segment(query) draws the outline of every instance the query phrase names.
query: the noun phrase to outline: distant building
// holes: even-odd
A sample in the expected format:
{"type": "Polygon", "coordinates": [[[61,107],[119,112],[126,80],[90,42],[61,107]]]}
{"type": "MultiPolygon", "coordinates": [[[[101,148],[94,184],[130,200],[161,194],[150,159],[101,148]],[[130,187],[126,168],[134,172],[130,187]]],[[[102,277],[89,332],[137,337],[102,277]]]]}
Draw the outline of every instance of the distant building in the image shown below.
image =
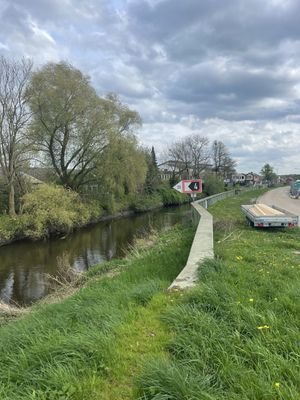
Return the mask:
{"type": "Polygon", "coordinates": [[[232,176],[232,181],[234,184],[249,185],[258,185],[261,183],[262,179],[260,175],[252,172],[248,172],[250,173],[237,173],[233,175],[232,176]]]}
{"type": "MultiPolygon", "coordinates": [[[[197,176],[193,176],[193,169],[191,165],[180,161],[172,160],[168,160],[158,165],[159,172],[159,176],[162,181],[167,181],[174,178],[178,179],[182,179],[201,178],[197,176]]],[[[201,171],[202,176],[208,172],[212,172],[212,164],[200,164],[197,169],[201,171]]]]}

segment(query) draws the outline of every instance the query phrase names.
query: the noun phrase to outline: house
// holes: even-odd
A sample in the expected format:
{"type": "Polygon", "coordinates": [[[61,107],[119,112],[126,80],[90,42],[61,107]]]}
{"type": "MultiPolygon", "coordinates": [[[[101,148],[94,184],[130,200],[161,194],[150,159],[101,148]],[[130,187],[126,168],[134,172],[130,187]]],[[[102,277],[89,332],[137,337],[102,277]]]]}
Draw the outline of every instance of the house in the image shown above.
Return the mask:
{"type": "Polygon", "coordinates": [[[261,176],[255,173],[251,172],[249,172],[248,174],[247,172],[245,179],[246,185],[257,185],[261,183],[261,176]]]}
{"type": "MultiPolygon", "coordinates": [[[[190,163],[186,163],[181,161],[172,160],[168,160],[158,165],[159,172],[159,176],[162,181],[167,181],[175,178],[180,180],[183,179],[200,178],[200,176],[192,176],[196,174],[193,173],[194,169],[190,163]]],[[[206,173],[212,171],[212,164],[198,164],[197,168],[202,176],[206,173]]]]}
{"type": "Polygon", "coordinates": [[[251,172],[247,173],[237,173],[233,175],[232,176],[232,182],[235,184],[246,185],[248,186],[253,185],[257,185],[261,183],[261,176],[255,173],[251,172]]]}
{"type": "Polygon", "coordinates": [[[237,173],[233,175],[232,176],[232,182],[235,184],[243,184],[241,185],[245,184],[246,178],[246,174],[242,173],[237,173]]]}

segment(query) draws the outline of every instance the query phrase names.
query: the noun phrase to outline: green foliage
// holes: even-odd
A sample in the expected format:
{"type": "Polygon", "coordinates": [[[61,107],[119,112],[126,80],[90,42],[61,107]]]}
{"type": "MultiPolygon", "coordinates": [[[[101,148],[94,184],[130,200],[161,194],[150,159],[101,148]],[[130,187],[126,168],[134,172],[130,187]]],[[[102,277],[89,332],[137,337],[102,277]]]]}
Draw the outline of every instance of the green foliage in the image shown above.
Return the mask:
{"type": "Polygon", "coordinates": [[[160,194],[164,206],[178,205],[189,202],[191,197],[187,196],[189,195],[183,194],[171,188],[170,188],[162,186],[158,188],[158,193],[160,194]]]}
{"type": "Polygon", "coordinates": [[[26,227],[26,223],[24,219],[17,216],[16,217],[12,217],[7,215],[4,215],[0,216],[0,243],[9,241],[17,237],[24,237],[24,230],[26,227]]]}
{"type": "Polygon", "coordinates": [[[44,184],[39,186],[36,190],[23,196],[22,203],[22,209],[23,213],[22,218],[26,225],[24,232],[27,237],[36,239],[49,236],[54,233],[65,233],[70,231],[77,226],[81,226],[90,220],[99,217],[101,213],[99,207],[95,202],[91,203],[88,207],[83,204],[78,194],[70,190],[67,190],[62,187],[53,185],[48,185],[44,184]]]}
{"type": "Polygon", "coordinates": [[[144,191],[148,194],[152,194],[157,190],[159,183],[159,179],[157,162],[154,148],[153,146],[150,153],[146,153],[147,167],[147,173],[144,187],[144,191]]]}
{"type": "Polygon", "coordinates": [[[264,165],[261,171],[261,174],[263,178],[263,180],[269,182],[267,183],[272,183],[276,180],[277,176],[274,171],[273,167],[269,164],[268,163],[264,165]]]}
{"type": "MultiPolygon", "coordinates": [[[[115,151],[116,139],[123,142],[118,147],[121,157],[127,161],[126,152],[128,148],[127,140],[132,145],[129,135],[135,127],[141,123],[138,113],[129,109],[126,105],[122,104],[116,95],[111,94],[104,98],[98,97],[95,90],[91,85],[88,77],[83,75],[81,71],[64,62],[47,64],[33,74],[28,91],[30,98],[30,106],[33,112],[33,121],[31,125],[31,135],[34,139],[36,150],[43,153],[58,177],[58,181],[66,187],[78,190],[88,183],[97,180],[96,170],[99,165],[99,160],[104,151],[108,152],[115,151]]],[[[127,164],[123,163],[121,169],[118,162],[112,174],[117,174],[127,164]]],[[[110,169],[106,168],[105,173],[110,174],[110,169]]],[[[125,171],[121,176],[127,176],[125,171]]],[[[130,164],[130,150],[128,160],[130,164]]],[[[116,160],[120,161],[117,156],[116,160]]]]}
{"type": "Polygon", "coordinates": [[[163,206],[163,202],[161,197],[158,192],[150,195],[137,195],[133,201],[130,207],[133,211],[138,212],[145,212],[145,211],[161,207],[163,206]]]}
{"type": "MultiPolygon", "coordinates": [[[[97,163],[97,167],[95,180],[99,186],[99,197],[104,200],[104,204],[109,208],[109,197],[113,203],[115,198],[117,200],[124,198],[124,196],[134,194],[142,187],[145,180],[147,167],[144,154],[139,147],[136,138],[131,135],[121,135],[117,133],[110,135],[110,139],[109,144],[103,152],[98,158],[97,163]]],[[[111,207],[112,212],[115,207],[111,207]]]]}
{"type": "Polygon", "coordinates": [[[219,193],[223,192],[224,190],[224,183],[222,179],[213,175],[207,175],[205,178],[203,186],[204,192],[209,196],[219,193]]]}

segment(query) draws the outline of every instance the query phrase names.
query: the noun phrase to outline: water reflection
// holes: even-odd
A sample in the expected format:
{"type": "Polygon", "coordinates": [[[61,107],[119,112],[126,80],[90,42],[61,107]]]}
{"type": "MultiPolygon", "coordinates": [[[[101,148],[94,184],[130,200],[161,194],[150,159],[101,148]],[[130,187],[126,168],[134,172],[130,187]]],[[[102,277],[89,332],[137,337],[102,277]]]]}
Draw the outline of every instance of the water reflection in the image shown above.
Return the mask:
{"type": "Polygon", "coordinates": [[[136,235],[141,235],[152,228],[161,230],[178,222],[190,223],[190,205],[161,210],[128,218],[103,222],[81,230],[64,239],[57,239],[49,241],[35,242],[20,242],[0,248],[0,299],[8,303],[29,304],[44,296],[47,292],[47,274],[54,274],[57,268],[57,259],[67,252],[71,266],[78,271],[85,271],[91,266],[116,257],[122,257],[136,235]]]}

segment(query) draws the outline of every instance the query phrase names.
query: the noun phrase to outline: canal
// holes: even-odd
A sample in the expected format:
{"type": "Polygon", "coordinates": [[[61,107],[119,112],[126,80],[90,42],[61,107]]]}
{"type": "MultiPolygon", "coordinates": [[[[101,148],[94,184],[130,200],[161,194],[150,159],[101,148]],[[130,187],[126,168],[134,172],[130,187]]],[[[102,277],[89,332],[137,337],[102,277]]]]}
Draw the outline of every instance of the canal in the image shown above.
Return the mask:
{"type": "Polygon", "coordinates": [[[170,227],[177,223],[184,223],[189,224],[191,216],[190,205],[184,205],[179,207],[161,209],[146,213],[98,223],[82,229],[64,238],[58,238],[46,241],[33,242],[29,241],[17,242],[0,248],[0,301],[11,304],[28,305],[45,296],[48,292],[48,274],[55,275],[60,257],[67,255],[71,266],[78,271],[84,271],[96,264],[102,263],[113,258],[118,258],[124,255],[136,236],[146,235],[152,229],[161,231],[170,227]]]}

